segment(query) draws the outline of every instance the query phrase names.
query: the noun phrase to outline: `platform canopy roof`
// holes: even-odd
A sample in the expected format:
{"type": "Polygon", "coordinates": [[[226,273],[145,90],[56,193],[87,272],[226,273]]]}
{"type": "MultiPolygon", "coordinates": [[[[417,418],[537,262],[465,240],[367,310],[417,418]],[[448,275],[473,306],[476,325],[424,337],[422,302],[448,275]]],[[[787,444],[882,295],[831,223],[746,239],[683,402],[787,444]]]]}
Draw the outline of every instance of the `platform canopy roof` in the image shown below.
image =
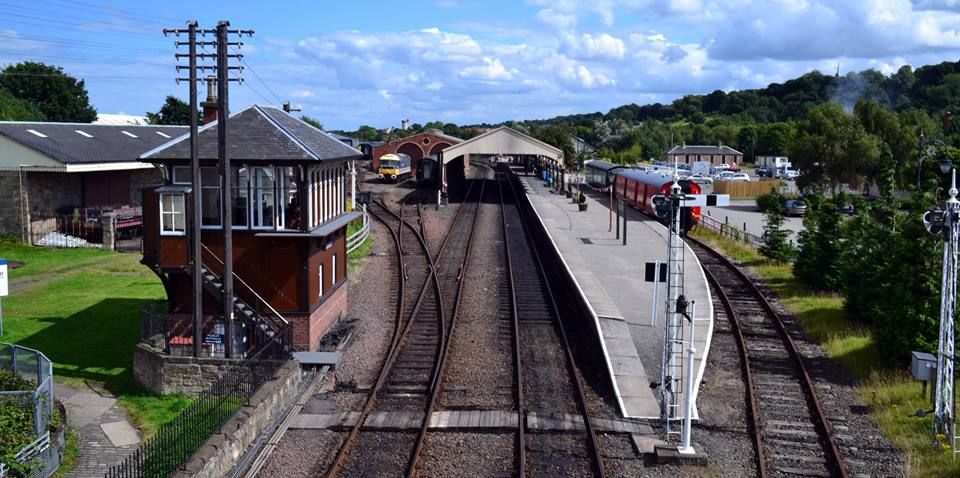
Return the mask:
{"type": "Polygon", "coordinates": [[[471,139],[444,149],[442,155],[444,164],[448,163],[454,159],[465,154],[510,156],[519,155],[532,155],[545,157],[563,165],[563,151],[553,146],[505,126],[501,126],[471,139]]]}

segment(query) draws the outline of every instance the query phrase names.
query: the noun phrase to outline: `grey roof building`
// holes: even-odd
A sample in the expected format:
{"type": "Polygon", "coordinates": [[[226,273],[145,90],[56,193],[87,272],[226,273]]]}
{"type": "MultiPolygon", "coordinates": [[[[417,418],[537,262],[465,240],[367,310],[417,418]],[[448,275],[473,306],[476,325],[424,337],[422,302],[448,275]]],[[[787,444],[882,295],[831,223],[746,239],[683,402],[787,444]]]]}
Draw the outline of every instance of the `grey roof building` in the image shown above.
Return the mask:
{"type": "MultiPolygon", "coordinates": [[[[325,161],[345,159],[358,159],[362,153],[334,137],[277,108],[253,105],[232,115],[228,124],[228,150],[231,160],[242,161],[325,161]]],[[[141,159],[146,161],[189,160],[190,156],[189,132],[186,134],[143,154],[141,159]]],[[[200,127],[199,156],[202,160],[217,160],[218,121],[200,127]]]]}
{"type": "Polygon", "coordinates": [[[0,122],[0,205],[0,233],[15,234],[28,243],[48,232],[48,224],[57,211],[79,207],[98,208],[140,204],[143,186],[161,181],[161,173],[154,165],[136,160],[143,152],[169,141],[187,131],[187,127],[171,126],[111,125],[80,123],[17,122],[0,122]]]}
{"type": "Polygon", "coordinates": [[[700,161],[710,161],[712,165],[721,164],[739,165],[743,160],[743,153],[723,144],[717,145],[689,145],[683,144],[675,147],[664,153],[662,160],[670,163],[677,162],[685,164],[690,164],[700,161]]]}

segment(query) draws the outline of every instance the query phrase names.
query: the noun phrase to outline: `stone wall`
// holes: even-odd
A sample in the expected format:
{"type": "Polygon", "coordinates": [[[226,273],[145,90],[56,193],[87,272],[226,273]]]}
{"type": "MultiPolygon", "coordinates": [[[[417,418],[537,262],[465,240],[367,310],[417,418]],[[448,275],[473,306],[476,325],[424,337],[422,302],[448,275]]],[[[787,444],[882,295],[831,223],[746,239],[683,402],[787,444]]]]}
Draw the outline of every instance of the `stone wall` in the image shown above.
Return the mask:
{"type": "Polygon", "coordinates": [[[22,212],[21,207],[21,202],[19,173],[15,171],[0,171],[0,202],[3,206],[0,209],[0,234],[11,234],[23,238],[23,233],[21,216],[22,212]]]}
{"type": "Polygon", "coordinates": [[[220,478],[226,476],[236,464],[246,450],[293,398],[301,382],[302,377],[298,363],[292,360],[277,371],[273,379],[262,386],[251,398],[246,406],[242,407],[222,428],[220,432],[210,437],[207,441],[181,469],[171,476],[178,478],[220,478]]]}
{"type": "Polygon", "coordinates": [[[163,183],[162,171],[158,168],[149,169],[135,170],[130,171],[130,199],[129,204],[138,206],[142,205],[142,192],[145,187],[150,186],[159,185],[163,183]]]}
{"type": "Polygon", "coordinates": [[[234,367],[239,360],[232,359],[179,356],[168,355],[145,344],[139,343],[136,347],[134,353],[134,377],[137,382],[157,394],[183,393],[189,395],[196,395],[209,388],[217,381],[219,377],[234,367]]]}

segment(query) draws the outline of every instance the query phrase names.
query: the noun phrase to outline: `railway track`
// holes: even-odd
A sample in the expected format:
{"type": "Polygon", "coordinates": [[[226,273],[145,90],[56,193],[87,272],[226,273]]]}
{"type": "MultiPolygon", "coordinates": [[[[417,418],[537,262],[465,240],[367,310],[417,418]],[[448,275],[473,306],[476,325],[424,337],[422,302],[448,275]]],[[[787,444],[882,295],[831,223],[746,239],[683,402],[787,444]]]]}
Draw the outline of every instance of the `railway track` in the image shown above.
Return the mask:
{"type": "Polygon", "coordinates": [[[604,468],[599,445],[586,405],[584,390],[577,374],[572,351],[557,309],[557,305],[532,239],[523,221],[511,173],[502,168],[497,173],[502,215],[506,267],[509,278],[514,335],[514,355],[517,408],[518,412],[517,455],[518,476],[604,476],[604,468]],[[560,413],[580,414],[584,430],[557,434],[526,430],[525,418],[530,412],[548,416],[560,413]]]}
{"type": "Polygon", "coordinates": [[[692,238],[687,238],[688,242],[699,258],[709,282],[723,306],[717,310],[718,319],[724,314],[731,323],[739,348],[748,397],[747,404],[758,469],[760,477],[848,477],[848,465],[844,462],[832,425],[823,408],[816,387],[793,338],[776,311],[757,287],[743,272],[715,250],[692,238]]]}
{"type": "Polygon", "coordinates": [[[414,474],[429,422],[429,412],[436,400],[449,336],[448,323],[452,325],[453,316],[444,313],[445,301],[455,308],[459,298],[459,286],[451,287],[458,292],[444,295],[441,283],[451,280],[451,268],[457,270],[454,279],[458,280],[465,261],[472,235],[464,238],[454,229],[464,222],[463,213],[468,208],[460,207],[434,258],[427,243],[420,204],[401,203],[400,212],[393,212],[383,201],[376,201],[368,210],[390,230],[396,245],[401,272],[399,282],[399,295],[395,331],[382,369],[359,415],[354,422],[327,473],[327,477],[344,476],[410,476],[414,474]],[[373,412],[408,412],[422,423],[420,432],[361,430],[373,412]],[[414,211],[416,224],[412,224],[407,211],[414,211]]]}

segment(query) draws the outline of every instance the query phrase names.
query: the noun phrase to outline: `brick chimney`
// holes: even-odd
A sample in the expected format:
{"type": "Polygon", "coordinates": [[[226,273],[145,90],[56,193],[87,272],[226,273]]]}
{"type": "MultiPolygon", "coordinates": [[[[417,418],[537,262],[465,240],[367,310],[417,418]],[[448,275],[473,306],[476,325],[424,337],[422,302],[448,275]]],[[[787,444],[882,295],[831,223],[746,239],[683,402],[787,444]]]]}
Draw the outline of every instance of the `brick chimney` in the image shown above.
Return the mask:
{"type": "Polygon", "coordinates": [[[207,84],[208,95],[205,101],[201,103],[202,109],[202,119],[201,124],[205,125],[217,120],[218,118],[218,103],[216,93],[216,78],[211,75],[206,78],[207,84]]]}

